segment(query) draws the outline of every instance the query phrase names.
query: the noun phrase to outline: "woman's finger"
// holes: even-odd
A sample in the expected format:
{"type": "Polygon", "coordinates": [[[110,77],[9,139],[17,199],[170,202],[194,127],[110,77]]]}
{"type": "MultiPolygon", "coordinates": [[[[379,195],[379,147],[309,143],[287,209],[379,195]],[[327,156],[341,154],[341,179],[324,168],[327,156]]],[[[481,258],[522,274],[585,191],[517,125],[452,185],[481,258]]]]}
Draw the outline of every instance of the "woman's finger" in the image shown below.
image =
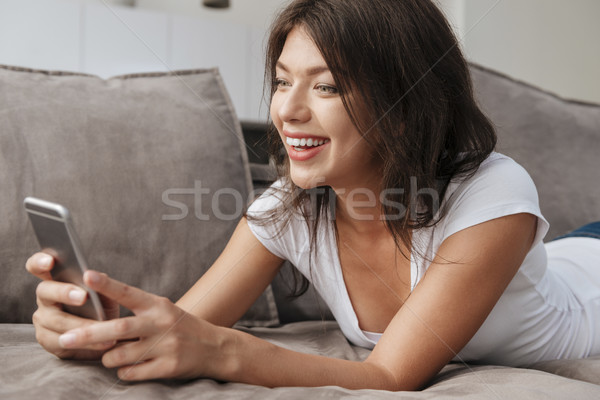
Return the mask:
{"type": "Polygon", "coordinates": [[[60,358],[79,359],[96,359],[100,358],[101,353],[110,349],[116,345],[116,341],[109,341],[102,343],[95,344],[75,349],[66,349],[59,345],[59,339],[61,333],[49,330],[44,330],[44,333],[37,333],[37,340],[42,346],[60,358]]]}
{"type": "Polygon", "coordinates": [[[104,274],[91,270],[87,270],[84,275],[84,282],[87,286],[131,310],[135,313],[151,308],[155,300],[156,296],[139,289],[113,279],[104,274]]]}
{"type": "Polygon", "coordinates": [[[59,341],[60,345],[65,348],[82,348],[87,346],[119,340],[135,339],[140,337],[153,335],[152,324],[146,324],[144,319],[139,317],[134,316],[99,322],[95,322],[66,332],[60,336],[59,341]]]}
{"type": "Polygon", "coordinates": [[[52,279],[50,272],[54,265],[54,260],[52,256],[46,253],[38,252],[31,256],[26,262],[26,268],[28,272],[43,280],[48,280],[52,279]]]}
{"type": "Polygon", "coordinates": [[[87,296],[87,292],[79,286],[73,284],[60,282],[50,280],[46,280],[39,283],[36,289],[36,295],[40,306],[52,306],[59,303],[76,306],[82,305],[85,303],[87,296]]]}
{"type": "Polygon", "coordinates": [[[105,367],[110,368],[121,367],[136,364],[150,360],[156,356],[153,352],[154,346],[148,344],[148,340],[144,339],[140,340],[119,343],[113,348],[105,353],[102,358],[102,362],[105,367]]]}
{"type": "Polygon", "coordinates": [[[36,310],[32,316],[33,322],[37,329],[41,329],[51,331],[56,333],[59,335],[71,330],[79,328],[93,323],[94,321],[76,316],[63,311],[55,307],[41,307],[36,310]]]}
{"type": "MultiPolygon", "coordinates": [[[[163,361],[156,359],[150,359],[150,360],[122,367],[118,369],[117,374],[119,378],[124,381],[138,381],[172,377],[175,374],[169,373],[165,374],[165,366],[163,361]]],[[[170,367],[174,372],[176,367],[170,367]]]]}
{"type": "MultiPolygon", "coordinates": [[[[65,349],[59,343],[59,337],[67,331],[80,328],[83,326],[94,323],[94,321],[78,317],[54,308],[47,307],[36,310],[32,316],[36,329],[36,335],[41,345],[47,348],[60,349],[65,349]]],[[[94,350],[107,350],[115,345],[117,341],[114,340],[82,347],[81,349],[94,350]]]]}

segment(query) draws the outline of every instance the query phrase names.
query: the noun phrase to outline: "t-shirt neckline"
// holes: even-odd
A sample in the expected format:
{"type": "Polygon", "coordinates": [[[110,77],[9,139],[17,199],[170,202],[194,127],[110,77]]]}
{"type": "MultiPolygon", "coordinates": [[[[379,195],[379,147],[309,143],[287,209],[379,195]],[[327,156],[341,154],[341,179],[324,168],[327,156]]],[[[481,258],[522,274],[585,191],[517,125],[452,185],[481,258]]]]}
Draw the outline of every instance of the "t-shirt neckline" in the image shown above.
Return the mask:
{"type": "MultiPolygon", "coordinates": [[[[362,339],[374,344],[377,342],[367,335],[381,335],[383,333],[364,331],[360,328],[358,318],[354,309],[348,293],[342,271],[338,245],[336,240],[335,229],[335,224],[333,220],[329,227],[330,231],[330,239],[333,251],[333,259],[336,278],[341,282],[342,288],[343,303],[346,310],[351,319],[353,329],[357,332],[362,339]]],[[[411,293],[415,288],[418,274],[416,262],[413,256],[413,251],[415,239],[415,235],[418,235],[417,231],[413,231],[412,235],[410,257],[410,269],[411,293]]]]}

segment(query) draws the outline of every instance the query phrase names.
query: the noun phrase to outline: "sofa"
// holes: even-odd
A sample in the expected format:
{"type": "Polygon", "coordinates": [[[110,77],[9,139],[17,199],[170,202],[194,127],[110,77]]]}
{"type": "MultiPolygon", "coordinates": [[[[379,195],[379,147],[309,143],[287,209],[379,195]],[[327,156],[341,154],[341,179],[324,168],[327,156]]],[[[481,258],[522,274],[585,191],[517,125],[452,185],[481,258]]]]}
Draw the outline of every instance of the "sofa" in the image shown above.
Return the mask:
{"type": "MultiPolygon", "coordinates": [[[[423,390],[415,392],[355,391],[333,386],[313,388],[270,388],[204,379],[170,380],[130,383],[119,381],[114,370],[104,368],[99,362],[66,361],[49,354],[36,342],[31,316],[35,309],[36,278],[25,272],[25,261],[38,247],[22,205],[25,196],[34,196],[65,204],[71,211],[89,265],[122,281],[175,301],[199,278],[221,252],[248,203],[275,179],[265,151],[265,124],[239,122],[217,69],[208,69],[126,75],[105,80],[89,75],[57,71],[44,71],[12,66],[0,66],[0,265],[2,277],[0,285],[0,398],[30,399],[38,398],[107,399],[120,398],[173,399],[239,397],[268,398],[306,398],[329,397],[435,399],[531,399],[600,399],[600,358],[547,361],[521,368],[490,365],[448,364],[423,390]]],[[[498,150],[514,158],[528,170],[538,188],[542,212],[552,225],[545,241],[600,217],[599,153],[600,149],[600,106],[565,99],[476,65],[471,66],[477,99],[497,127],[499,138],[498,150]]],[[[289,298],[293,265],[285,264],[273,282],[234,327],[293,350],[352,360],[365,360],[370,350],[353,346],[345,339],[324,302],[312,288],[300,298],[289,298]]]]}

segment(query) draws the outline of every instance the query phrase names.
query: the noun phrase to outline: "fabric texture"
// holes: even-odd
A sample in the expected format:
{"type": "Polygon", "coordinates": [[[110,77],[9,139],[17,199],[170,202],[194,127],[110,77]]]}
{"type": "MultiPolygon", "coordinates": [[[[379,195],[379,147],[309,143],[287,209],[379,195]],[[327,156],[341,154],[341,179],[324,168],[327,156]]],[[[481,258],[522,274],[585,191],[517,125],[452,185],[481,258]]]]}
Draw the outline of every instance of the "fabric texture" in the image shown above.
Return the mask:
{"type": "MultiPolygon", "coordinates": [[[[208,399],[239,398],[276,399],[350,398],[361,399],[436,399],[495,400],[502,399],[595,400],[600,398],[600,357],[578,360],[564,360],[539,363],[530,369],[468,364],[449,364],[434,378],[424,390],[413,392],[395,392],[375,390],[350,390],[334,386],[309,388],[305,387],[292,387],[270,388],[237,383],[225,383],[207,379],[153,381],[138,383],[129,383],[118,380],[115,369],[106,369],[98,362],[63,361],[48,353],[35,341],[33,326],[25,324],[2,324],[0,328],[0,357],[3,361],[3,368],[0,377],[0,398],[27,400],[43,398],[102,399],[110,400],[131,399],[208,399]]],[[[370,352],[366,349],[351,345],[345,338],[335,322],[306,321],[275,328],[240,328],[246,332],[280,346],[296,351],[355,361],[364,360],[370,352]]]]}
{"type": "MultiPolygon", "coordinates": [[[[220,254],[242,214],[252,187],[246,150],[237,118],[217,69],[121,76],[105,80],[92,76],[0,66],[0,215],[1,269],[3,273],[0,316],[1,322],[29,322],[34,311],[36,278],[27,273],[24,267],[27,257],[39,249],[21,202],[28,195],[63,204],[69,208],[90,266],[125,282],[175,301],[196,281],[220,254]]],[[[244,317],[245,323],[267,325],[278,324],[272,291],[270,286],[244,317]]]]}
{"type": "MultiPolygon", "coordinates": [[[[588,238],[565,239],[548,245],[548,255],[543,239],[550,226],[540,211],[535,186],[527,172],[512,159],[499,153],[492,153],[481,165],[475,174],[468,179],[456,178],[449,185],[442,205],[447,204],[445,216],[433,227],[413,231],[413,251],[411,255],[411,291],[420,282],[441,244],[454,233],[489,220],[518,213],[529,213],[538,217],[537,231],[530,249],[517,273],[482,326],[454,359],[504,365],[521,366],[547,360],[563,358],[580,358],[600,354],[600,271],[597,267],[600,259],[600,241],[588,238]]],[[[323,228],[317,235],[319,245],[311,268],[309,261],[309,231],[303,220],[291,216],[279,235],[280,226],[261,225],[249,219],[250,229],[268,250],[277,256],[289,260],[310,280],[329,306],[345,335],[353,344],[369,348],[374,347],[378,337],[361,330],[344,282],[332,222],[324,221],[323,228]]],[[[250,206],[248,213],[256,217],[282,203],[276,191],[267,192],[250,206]]],[[[281,181],[277,181],[275,187],[281,187],[281,181]]]]}
{"type": "Polygon", "coordinates": [[[600,239],[600,221],[596,221],[585,225],[565,234],[551,240],[558,240],[563,238],[572,237],[586,237],[600,239]]]}

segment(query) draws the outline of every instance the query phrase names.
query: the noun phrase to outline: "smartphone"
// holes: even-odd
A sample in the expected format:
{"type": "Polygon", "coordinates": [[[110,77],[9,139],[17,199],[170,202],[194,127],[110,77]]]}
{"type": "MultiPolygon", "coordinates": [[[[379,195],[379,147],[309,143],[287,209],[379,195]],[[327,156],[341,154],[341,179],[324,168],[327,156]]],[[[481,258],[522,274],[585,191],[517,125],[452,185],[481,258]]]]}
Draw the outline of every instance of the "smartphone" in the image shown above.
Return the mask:
{"type": "Polygon", "coordinates": [[[71,220],[69,211],[62,205],[31,197],[27,197],[24,201],[24,205],[42,251],[53,256],[55,261],[51,273],[53,280],[75,284],[87,292],[86,302],[81,306],[62,305],[65,311],[78,316],[98,320],[107,320],[98,294],[83,283],[83,274],[87,269],[87,265],[71,220]]]}

